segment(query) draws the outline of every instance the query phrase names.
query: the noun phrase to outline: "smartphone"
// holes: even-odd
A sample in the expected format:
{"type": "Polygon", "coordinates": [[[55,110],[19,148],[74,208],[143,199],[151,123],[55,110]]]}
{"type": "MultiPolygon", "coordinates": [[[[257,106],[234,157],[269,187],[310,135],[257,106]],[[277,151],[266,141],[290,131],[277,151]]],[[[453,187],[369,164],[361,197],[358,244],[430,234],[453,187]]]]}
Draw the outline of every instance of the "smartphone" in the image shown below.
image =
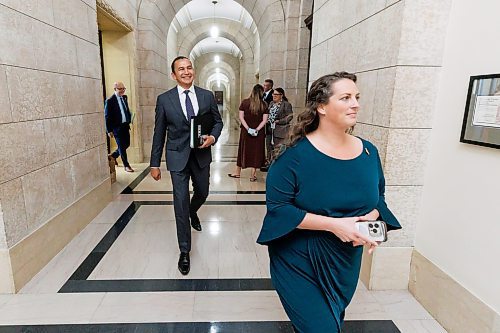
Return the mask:
{"type": "Polygon", "coordinates": [[[375,241],[379,242],[383,242],[387,241],[387,230],[386,223],[382,221],[359,221],[355,223],[359,232],[375,241]]]}

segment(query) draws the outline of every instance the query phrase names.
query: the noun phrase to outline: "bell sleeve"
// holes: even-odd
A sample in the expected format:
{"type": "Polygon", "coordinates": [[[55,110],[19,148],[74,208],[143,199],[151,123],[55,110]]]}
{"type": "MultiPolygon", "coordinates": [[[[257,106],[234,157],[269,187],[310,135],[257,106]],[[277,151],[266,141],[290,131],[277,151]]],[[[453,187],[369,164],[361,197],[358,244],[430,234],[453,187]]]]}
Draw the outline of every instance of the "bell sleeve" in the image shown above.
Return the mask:
{"type": "Polygon", "coordinates": [[[394,230],[402,228],[398,220],[397,219],[388,207],[385,200],[385,179],[381,163],[380,157],[377,150],[377,159],[379,179],[379,199],[378,203],[376,207],[380,215],[378,219],[385,222],[388,230],[394,230]]]}
{"type": "Polygon", "coordinates": [[[298,225],[302,222],[307,212],[295,205],[295,199],[298,188],[297,173],[299,166],[298,161],[290,157],[287,151],[273,163],[269,169],[266,181],[266,199],[267,211],[260,234],[257,240],[258,244],[267,245],[272,241],[284,236],[296,229],[298,225]]]}

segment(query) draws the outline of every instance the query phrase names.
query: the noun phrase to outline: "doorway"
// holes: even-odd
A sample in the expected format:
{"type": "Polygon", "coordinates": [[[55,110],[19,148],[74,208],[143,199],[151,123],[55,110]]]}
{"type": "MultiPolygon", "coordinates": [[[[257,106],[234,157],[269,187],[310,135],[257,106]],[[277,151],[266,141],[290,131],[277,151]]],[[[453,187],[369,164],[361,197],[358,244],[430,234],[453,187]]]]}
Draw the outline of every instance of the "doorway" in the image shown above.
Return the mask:
{"type": "MultiPolygon", "coordinates": [[[[136,67],[135,62],[135,37],[131,27],[129,27],[120,19],[114,16],[98,5],[97,8],[97,18],[101,56],[101,61],[103,92],[103,106],[106,99],[114,94],[113,83],[117,81],[122,81],[127,89],[128,104],[132,115],[132,122],[130,132],[130,146],[127,150],[128,158],[130,162],[135,163],[142,162],[142,147],[140,137],[139,125],[135,116],[137,101],[136,67]]],[[[117,148],[115,140],[108,137],[108,154],[117,148]]]]}

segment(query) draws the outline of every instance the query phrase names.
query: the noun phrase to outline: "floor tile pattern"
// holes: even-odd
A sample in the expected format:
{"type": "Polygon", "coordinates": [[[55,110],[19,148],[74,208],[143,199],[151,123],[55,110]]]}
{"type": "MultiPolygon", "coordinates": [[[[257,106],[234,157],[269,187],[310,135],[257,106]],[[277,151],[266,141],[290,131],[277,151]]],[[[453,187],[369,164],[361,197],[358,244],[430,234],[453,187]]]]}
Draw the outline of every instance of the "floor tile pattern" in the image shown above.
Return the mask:
{"type": "MultiPolygon", "coordinates": [[[[192,231],[191,273],[183,277],[177,270],[178,251],[172,202],[172,187],[168,170],[161,166],[162,179],[156,182],[149,176],[148,164],[134,164],[135,173],[125,173],[122,166],[117,168],[117,181],[112,185],[113,201],[41,271],[17,295],[0,295],[0,332],[141,332],[210,333],[233,332],[284,333],[293,331],[270,280],[267,248],[255,243],[265,212],[265,173],[257,172],[257,182],[250,182],[250,170],[243,170],[239,179],[229,178],[227,174],[234,173],[239,133],[226,127],[212,151],[213,155],[210,178],[210,193],[206,203],[198,212],[203,228],[202,232],[192,231]]],[[[353,299],[347,310],[343,333],[365,332],[440,333],[446,332],[407,291],[369,291],[360,282],[353,299]]],[[[223,118],[229,124],[229,114],[225,112],[223,118]]]]}

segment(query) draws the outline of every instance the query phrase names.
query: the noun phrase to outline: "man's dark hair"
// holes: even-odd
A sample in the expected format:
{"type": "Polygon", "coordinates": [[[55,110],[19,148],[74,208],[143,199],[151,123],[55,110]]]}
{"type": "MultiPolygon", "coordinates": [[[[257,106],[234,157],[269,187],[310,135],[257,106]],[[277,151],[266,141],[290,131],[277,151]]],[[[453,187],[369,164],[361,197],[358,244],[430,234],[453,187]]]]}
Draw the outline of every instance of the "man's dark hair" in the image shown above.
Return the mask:
{"type": "Polygon", "coordinates": [[[183,59],[188,59],[189,61],[189,58],[184,56],[179,56],[177,57],[172,61],[171,65],[171,69],[172,73],[175,73],[175,65],[176,61],[183,59]]]}
{"type": "Polygon", "coordinates": [[[264,83],[265,82],[266,82],[270,83],[271,87],[272,88],[274,84],[273,80],[271,79],[265,79],[264,83]]]}

